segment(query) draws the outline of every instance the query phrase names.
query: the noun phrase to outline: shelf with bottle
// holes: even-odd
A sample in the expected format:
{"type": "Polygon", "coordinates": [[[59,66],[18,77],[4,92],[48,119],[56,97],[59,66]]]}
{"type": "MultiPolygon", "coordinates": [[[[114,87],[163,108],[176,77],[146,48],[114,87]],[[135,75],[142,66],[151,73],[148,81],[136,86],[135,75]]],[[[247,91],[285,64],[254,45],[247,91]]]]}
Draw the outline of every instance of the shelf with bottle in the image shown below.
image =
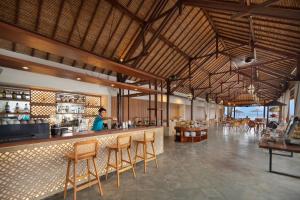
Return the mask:
{"type": "Polygon", "coordinates": [[[13,101],[30,101],[30,90],[28,89],[19,88],[9,87],[5,87],[1,86],[0,89],[0,100],[13,101]]]}
{"type": "Polygon", "coordinates": [[[15,102],[17,103],[7,101],[6,103],[2,102],[1,104],[0,102],[0,113],[13,114],[30,114],[29,103],[23,102],[15,102]]]}
{"type": "Polygon", "coordinates": [[[85,95],[69,93],[57,93],[56,96],[56,102],[58,103],[62,103],[79,104],[83,104],[84,106],[86,99],[85,95]]]}

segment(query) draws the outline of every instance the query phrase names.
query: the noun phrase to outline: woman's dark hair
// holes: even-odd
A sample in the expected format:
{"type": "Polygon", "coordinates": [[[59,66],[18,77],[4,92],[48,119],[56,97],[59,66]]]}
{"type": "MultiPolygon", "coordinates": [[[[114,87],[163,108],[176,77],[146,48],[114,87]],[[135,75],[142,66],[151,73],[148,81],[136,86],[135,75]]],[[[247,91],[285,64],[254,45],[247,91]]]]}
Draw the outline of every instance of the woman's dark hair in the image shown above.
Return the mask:
{"type": "Polygon", "coordinates": [[[107,112],[106,111],[106,109],[102,107],[97,111],[100,113],[103,111],[107,112]]]}

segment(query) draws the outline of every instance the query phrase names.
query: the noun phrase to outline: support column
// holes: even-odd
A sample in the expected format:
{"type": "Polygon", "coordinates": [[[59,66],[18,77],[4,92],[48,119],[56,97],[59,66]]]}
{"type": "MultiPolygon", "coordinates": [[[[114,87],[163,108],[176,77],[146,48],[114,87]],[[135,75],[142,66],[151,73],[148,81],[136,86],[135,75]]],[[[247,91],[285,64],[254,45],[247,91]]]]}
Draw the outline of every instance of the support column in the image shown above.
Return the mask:
{"type": "Polygon", "coordinates": [[[265,119],[266,118],[265,115],[266,114],[265,109],[266,108],[265,103],[266,105],[265,99],[264,101],[263,114],[263,118],[265,119]]]}
{"type": "MultiPolygon", "coordinates": [[[[157,127],[158,123],[158,98],[157,93],[154,94],[154,98],[155,106],[154,104],[155,108],[154,106],[155,111],[154,109],[155,115],[155,124],[157,127]]],[[[155,90],[157,90],[157,80],[155,80],[155,90]]]]}
{"type": "Polygon", "coordinates": [[[300,114],[300,81],[296,81],[294,89],[294,93],[295,107],[295,116],[298,116],[299,118],[300,114]]]}
{"type": "Polygon", "coordinates": [[[171,92],[170,82],[171,81],[167,80],[167,96],[166,109],[166,113],[167,127],[169,127],[169,123],[170,109],[170,90],[171,92]]]}

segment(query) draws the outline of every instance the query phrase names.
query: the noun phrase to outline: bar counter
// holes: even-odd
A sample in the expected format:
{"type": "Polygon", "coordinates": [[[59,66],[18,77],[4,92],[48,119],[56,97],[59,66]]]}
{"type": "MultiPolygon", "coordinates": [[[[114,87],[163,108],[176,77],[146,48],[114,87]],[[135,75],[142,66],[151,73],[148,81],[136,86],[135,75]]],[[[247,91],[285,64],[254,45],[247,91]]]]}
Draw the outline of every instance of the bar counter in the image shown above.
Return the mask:
{"type": "MultiPolygon", "coordinates": [[[[116,143],[117,136],[125,134],[130,134],[133,140],[138,138],[142,138],[144,131],[155,131],[155,135],[156,139],[155,144],[157,154],[163,153],[163,127],[144,127],[142,128],[108,130],[97,132],[89,131],[81,133],[74,133],[69,136],[59,137],[51,137],[44,139],[36,139],[32,140],[0,144],[0,199],[41,199],[53,194],[63,191],[63,188],[66,174],[67,162],[65,155],[73,150],[73,145],[75,142],[93,139],[98,139],[100,146],[96,164],[100,175],[104,175],[107,159],[107,153],[106,146],[116,143]]],[[[81,163],[78,172],[83,175],[85,172],[85,163],[81,163]]],[[[135,143],[133,142],[131,150],[132,158],[135,154],[135,143]]],[[[127,158],[124,154],[124,158],[127,159],[127,158]]]]}

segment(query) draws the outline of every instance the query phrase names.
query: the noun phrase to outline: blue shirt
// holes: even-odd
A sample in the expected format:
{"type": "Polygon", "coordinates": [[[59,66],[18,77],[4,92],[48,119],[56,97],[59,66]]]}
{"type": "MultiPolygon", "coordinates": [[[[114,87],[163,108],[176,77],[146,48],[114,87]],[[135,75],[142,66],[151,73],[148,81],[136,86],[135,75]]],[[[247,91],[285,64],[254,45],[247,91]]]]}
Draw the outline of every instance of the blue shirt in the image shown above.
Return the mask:
{"type": "Polygon", "coordinates": [[[103,127],[104,122],[101,116],[97,116],[94,121],[92,129],[94,131],[99,131],[103,130],[104,126],[103,127]]]}

